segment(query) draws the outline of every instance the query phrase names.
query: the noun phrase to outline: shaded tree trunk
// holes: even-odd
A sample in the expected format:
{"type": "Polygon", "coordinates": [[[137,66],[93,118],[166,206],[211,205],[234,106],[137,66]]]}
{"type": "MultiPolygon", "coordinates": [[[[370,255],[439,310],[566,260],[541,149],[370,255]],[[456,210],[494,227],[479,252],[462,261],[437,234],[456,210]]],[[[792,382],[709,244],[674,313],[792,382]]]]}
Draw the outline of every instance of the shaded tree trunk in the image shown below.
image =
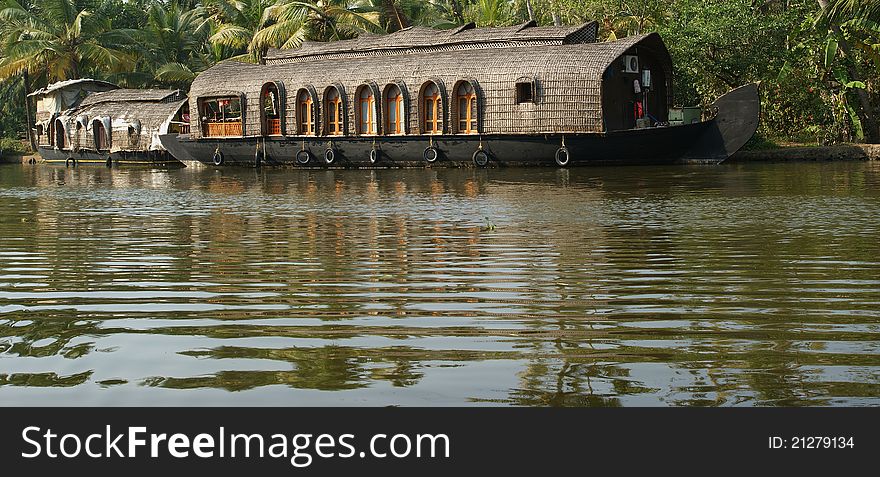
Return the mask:
{"type": "Polygon", "coordinates": [[[531,0],[525,0],[528,16],[529,20],[532,21],[534,20],[534,11],[531,2],[531,0]]]}
{"type": "Polygon", "coordinates": [[[389,21],[388,34],[410,26],[410,21],[398,6],[396,0],[384,0],[384,4],[385,14],[389,21]],[[391,26],[393,20],[394,27],[391,26]]]}
{"type": "MultiPolygon", "coordinates": [[[[875,143],[880,142],[880,132],[868,92],[864,89],[860,88],[855,88],[856,93],[860,106],[859,117],[862,122],[865,137],[865,141],[869,143],[875,143]]],[[[851,49],[849,44],[843,38],[839,25],[835,24],[832,20],[829,20],[829,27],[839,38],[838,45],[842,52],[845,59],[852,60],[851,49]]],[[[854,66],[848,61],[846,67],[850,80],[855,81],[861,81],[860,76],[854,66]]],[[[828,5],[828,0],[817,0],[819,5],[822,10],[826,9],[828,5]]]]}
{"type": "Polygon", "coordinates": [[[23,73],[24,102],[26,114],[26,125],[27,135],[32,151],[36,152],[37,148],[36,141],[33,134],[33,123],[31,114],[30,99],[29,95],[31,91],[29,85],[29,76],[26,68],[23,73]]]}

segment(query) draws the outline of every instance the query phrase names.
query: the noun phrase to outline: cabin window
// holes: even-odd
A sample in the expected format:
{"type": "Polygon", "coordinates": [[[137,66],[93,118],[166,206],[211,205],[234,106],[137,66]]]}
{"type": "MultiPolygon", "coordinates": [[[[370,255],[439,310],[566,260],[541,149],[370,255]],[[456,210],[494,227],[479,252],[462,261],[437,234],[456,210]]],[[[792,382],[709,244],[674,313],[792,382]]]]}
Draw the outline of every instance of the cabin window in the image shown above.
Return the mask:
{"type": "Polygon", "coordinates": [[[106,128],[103,121],[100,119],[94,119],[92,122],[93,141],[97,151],[105,151],[110,149],[110,143],[106,128]]]}
{"type": "Polygon", "coordinates": [[[387,87],[384,94],[385,106],[385,130],[386,134],[405,134],[404,103],[404,98],[401,90],[399,86],[392,84],[387,87]]]}
{"type": "Polygon", "coordinates": [[[262,117],[263,135],[272,136],[278,136],[282,134],[281,125],[281,112],[279,91],[276,84],[271,82],[265,84],[262,89],[261,96],[261,111],[262,117]]]}
{"type": "Polygon", "coordinates": [[[344,131],[344,125],[342,99],[339,90],[335,87],[330,87],[325,96],[326,130],[328,135],[342,135],[344,131]]]}
{"type": "Polygon", "coordinates": [[[203,130],[204,137],[243,136],[241,101],[239,97],[221,97],[221,98],[200,99],[200,111],[204,132],[203,130]]]}
{"type": "Polygon", "coordinates": [[[301,89],[298,94],[297,101],[298,131],[300,135],[315,135],[314,114],[314,103],[311,95],[307,89],[301,89]]]}
{"type": "Polygon", "coordinates": [[[127,128],[127,132],[128,136],[129,146],[137,146],[139,142],[141,130],[141,124],[139,120],[133,120],[128,124],[127,128]]]}
{"type": "Polygon", "coordinates": [[[188,103],[185,103],[177,112],[168,126],[168,133],[186,134],[190,134],[190,116],[188,103]]]}
{"type": "Polygon", "coordinates": [[[535,82],[529,79],[522,78],[517,80],[515,87],[515,94],[516,104],[535,103],[535,82]]]}
{"type": "Polygon", "coordinates": [[[378,133],[378,129],[376,109],[376,99],[372,89],[368,84],[360,87],[358,95],[358,113],[356,118],[358,126],[358,134],[365,135],[374,135],[378,133]]]}
{"type": "Polygon", "coordinates": [[[475,89],[471,83],[464,81],[456,89],[457,120],[456,123],[457,128],[456,132],[460,134],[477,134],[477,98],[475,89]]]}
{"type": "Polygon", "coordinates": [[[61,119],[56,119],[54,123],[54,132],[55,146],[60,149],[66,148],[66,133],[64,125],[61,119]]]}
{"type": "Polygon", "coordinates": [[[421,96],[423,127],[424,134],[441,134],[443,129],[443,114],[440,91],[436,83],[431,82],[423,87],[423,92],[421,96]]]}

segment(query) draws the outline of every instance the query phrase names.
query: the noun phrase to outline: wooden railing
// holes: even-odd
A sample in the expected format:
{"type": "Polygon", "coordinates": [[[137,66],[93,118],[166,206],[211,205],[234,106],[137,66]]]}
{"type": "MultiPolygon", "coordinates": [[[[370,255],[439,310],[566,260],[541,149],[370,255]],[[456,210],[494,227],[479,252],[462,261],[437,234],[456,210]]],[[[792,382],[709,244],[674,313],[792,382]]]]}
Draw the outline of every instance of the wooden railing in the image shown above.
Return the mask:
{"type": "Polygon", "coordinates": [[[190,133],[190,122],[172,121],[169,124],[168,131],[169,133],[186,134],[190,133]]]}
{"type": "Polygon", "coordinates": [[[242,125],[241,121],[231,121],[227,122],[206,122],[205,137],[211,137],[238,136],[242,136],[242,125]]]}
{"type": "Polygon", "coordinates": [[[267,135],[274,136],[281,135],[281,119],[267,119],[267,135]]]}

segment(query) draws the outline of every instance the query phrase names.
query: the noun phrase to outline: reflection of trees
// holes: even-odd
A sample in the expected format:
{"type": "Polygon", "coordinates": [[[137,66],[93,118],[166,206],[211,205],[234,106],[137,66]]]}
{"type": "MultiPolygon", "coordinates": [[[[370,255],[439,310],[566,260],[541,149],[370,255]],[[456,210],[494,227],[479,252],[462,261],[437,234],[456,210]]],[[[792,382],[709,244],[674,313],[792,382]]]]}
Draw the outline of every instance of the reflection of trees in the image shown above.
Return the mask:
{"type": "MultiPolygon", "coordinates": [[[[27,276],[35,293],[94,290],[195,291],[212,293],[206,298],[175,296],[125,299],[125,304],[145,305],[145,312],[100,309],[114,300],[63,296],[14,300],[31,311],[9,313],[0,324],[0,353],[7,357],[80,357],[92,353],[103,337],[123,333],[191,336],[185,355],[215,361],[220,371],[207,376],[152,376],[148,362],[127,380],[179,389],[212,387],[235,390],[281,385],[300,389],[357,390],[379,381],[402,387],[424,384],[432,366],[504,360],[519,381],[499,398],[489,381],[470,398],[510,404],[556,406],[619,405],[644,402],[696,405],[751,403],[796,405],[829,403],[838,397],[877,397],[877,354],[820,349],[823,342],[866,343],[872,335],[856,328],[876,313],[864,286],[846,284],[851,280],[876,281],[876,259],[880,254],[869,216],[826,217],[812,209],[830,201],[863,196],[876,180],[875,166],[862,170],[838,166],[787,178],[776,168],[667,168],[381,171],[199,170],[174,173],[113,169],[14,168],[16,175],[0,174],[0,186],[39,185],[33,194],[11,201],[16,207],[0,213],[0,237],[28,238],[2,244],[38,256],[27,276]],[[246,337],[308,338],[309,347],[276,349],[232,345],[246,337]],[[402,346],[346,346],[345,340],[367,337],[398,338],[402,346]],[[854,376],[817,375],[831,366],[868,370],[854,376]],[[223,370],[231,358],[253,360],[254,370],[223,370]],[[85,304],[99,307],[88,313],[46,307],[85,304]],[[431,349],[421,349],[406,340],[435,336],[431,349]],[[453,349],[463,343],[505,350],[481,352],[453,349]],[[836,266],[798,261],[803,256],[842,261],[836,266]],[[650,365],[671,376],[664,382],[654,381],[650,365]],[[159,316],[146,310],[151,303],[170,307],[159,316]],[[218,305],[207,312],[182,307],[195,304],[218,305]],[[136,317],[139,329],[127,329],[124,322],[136,317]],[[211,339],[210,349],[199,348],[202,339],[211,339]],[[155,316],[173,324],[147,323],[155,316]]],[[[61,385],[91,378],[47,373],[4,375],[3,385],[61,385]]]]}
{"type": "Polygon", "coordinates": [[[93,373],[92,371],[88,371],[66,376],[60,376],[53,372],[35,373],[30,373],[0,374],[0,387],[5,386],[38,387],[73,387],[87,382],[93,373]]]}
{"type": "Polygon", "coordinates": [[[285,371],[222,371],[209,376],[179,378],[171,377],[157,377],[147,380],[147,385],[184,389],[207,387],[238,391],[270,385],[285,385],[296,388],[324,390],[342,390],[368,387],[372,381],[386,381],[397,387],[414,386],[423,376],[421,363],[427,361],[467,361],[490,358],[484,353],[453,351],[431,351],[401,346],[377,348],[358,348],[338,346],[327,346],[316,348],[297,348],[269,349],[225,346],[208,350],[189,351],[182,354],[200,358],[225,359],[254,359],[278,361],[292,364],[293,369],[285,371]]]}

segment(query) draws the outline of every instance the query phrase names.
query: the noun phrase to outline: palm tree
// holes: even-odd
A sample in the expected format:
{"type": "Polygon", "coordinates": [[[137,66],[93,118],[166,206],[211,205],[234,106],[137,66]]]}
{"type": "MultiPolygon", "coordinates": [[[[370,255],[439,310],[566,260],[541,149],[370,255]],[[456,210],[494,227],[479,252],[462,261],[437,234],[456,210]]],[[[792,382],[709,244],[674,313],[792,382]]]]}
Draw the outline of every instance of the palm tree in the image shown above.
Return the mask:
{"type": "Polygon", "coordinates": [[[23,81],[26,128],[31,145],[35,150],[35,142],[31,128],[30,75],[45,78],[44,82],[79,78],[84,71],[101,73],[125,70],[133,66],[135,56],[126,50],[125,44],[131,44],[131,38],[126,31],[111,29],[109,18],[101,18],[82,8],[72,0],[39,0],[33,4],[26,1],[6,0],[0,4],[0,46],[3,56],[0,60],[0,80],[20,75],[23,81]]]}
{"type": "Polygon", "coordinates": [[[516,22],[515,13],[512,8],[512,4],[507,0],[478,0],[471,5],[468,12],[470,19],[480,26],[502,26],[509,25],[516,22]]]}
{"type": "Polygon", "coordinates": [[[301,21],[303,30],[302,38],[314,41],[329,41],[353,38],[363,32],[371,32],[376,33],[384,31],[380,24],[380,9],[372,4],[367,0],[358,0],[353,2],[344,0],[318,0],[314,2],[307,2],[291,0],[279,0],[273,13],[273,19],[278,22],[289,21],[301,21]]]}
{"type": "Polygon", "coordinates": [[[880,1],[876,0],[828,0],[819,2],[820,6],[823,10],[823,14],[827,16],[838,20],[842,19],[861,18],[872,18],[876,19],[880,14],[880,1]]]}
{"type": "Polygon", "coordinates": [[[215,25],[215,29],[209,39],[211,43],[227,50],[242,59],[259,60],[260,56],[258,51],[254,51],[251,46],[254,35],[262,27],[267,9],[273,5],[273,0],[205,0],[204,4],[208,15],[215,25]]]}
{"type": "Polygon", "coordinates": [[[194,79],[197,73],[212,65],[215,61],[211,51],[205,46],[210,30],[210,23],[204,14],[204,10],[200,7],[182,10],[176,0],[166,6],[154,2],[150,7],[146,25],[138,35],[142,45],[145,67],[151,76],[150,80],[173,86],[184,87],[194,79]]]}
{"type": "Polygon", "coordinates": [[[7,0],[0,14],[0,43],[5,56],[0,61],[0,79],[27,72],[45,72],[48,81],[80,78],[83,72],[105,73],[122,71],[134,65],[135,55],[128,50],[133,42],[129,31],[111,29],[109,18],[101,18],[82,8],[73,0],[39,0],[33,6],[19,3],[15,0],[7,0]]]}
{"type": "Polygon", "coordinates": [[[318,0],[314,2],[291,0],[210,0],[207,7],[211,17],[217,24],[217,31],[210,38],[211,42],[241,54],[238,58],[262,63],[269,48],[296,48],[305,40],[326,41],[352,38],[364,31],[378,32],[383,31],[379,24],[379,12],[365,1],[353,4],[342,0],[318,0]]]}

